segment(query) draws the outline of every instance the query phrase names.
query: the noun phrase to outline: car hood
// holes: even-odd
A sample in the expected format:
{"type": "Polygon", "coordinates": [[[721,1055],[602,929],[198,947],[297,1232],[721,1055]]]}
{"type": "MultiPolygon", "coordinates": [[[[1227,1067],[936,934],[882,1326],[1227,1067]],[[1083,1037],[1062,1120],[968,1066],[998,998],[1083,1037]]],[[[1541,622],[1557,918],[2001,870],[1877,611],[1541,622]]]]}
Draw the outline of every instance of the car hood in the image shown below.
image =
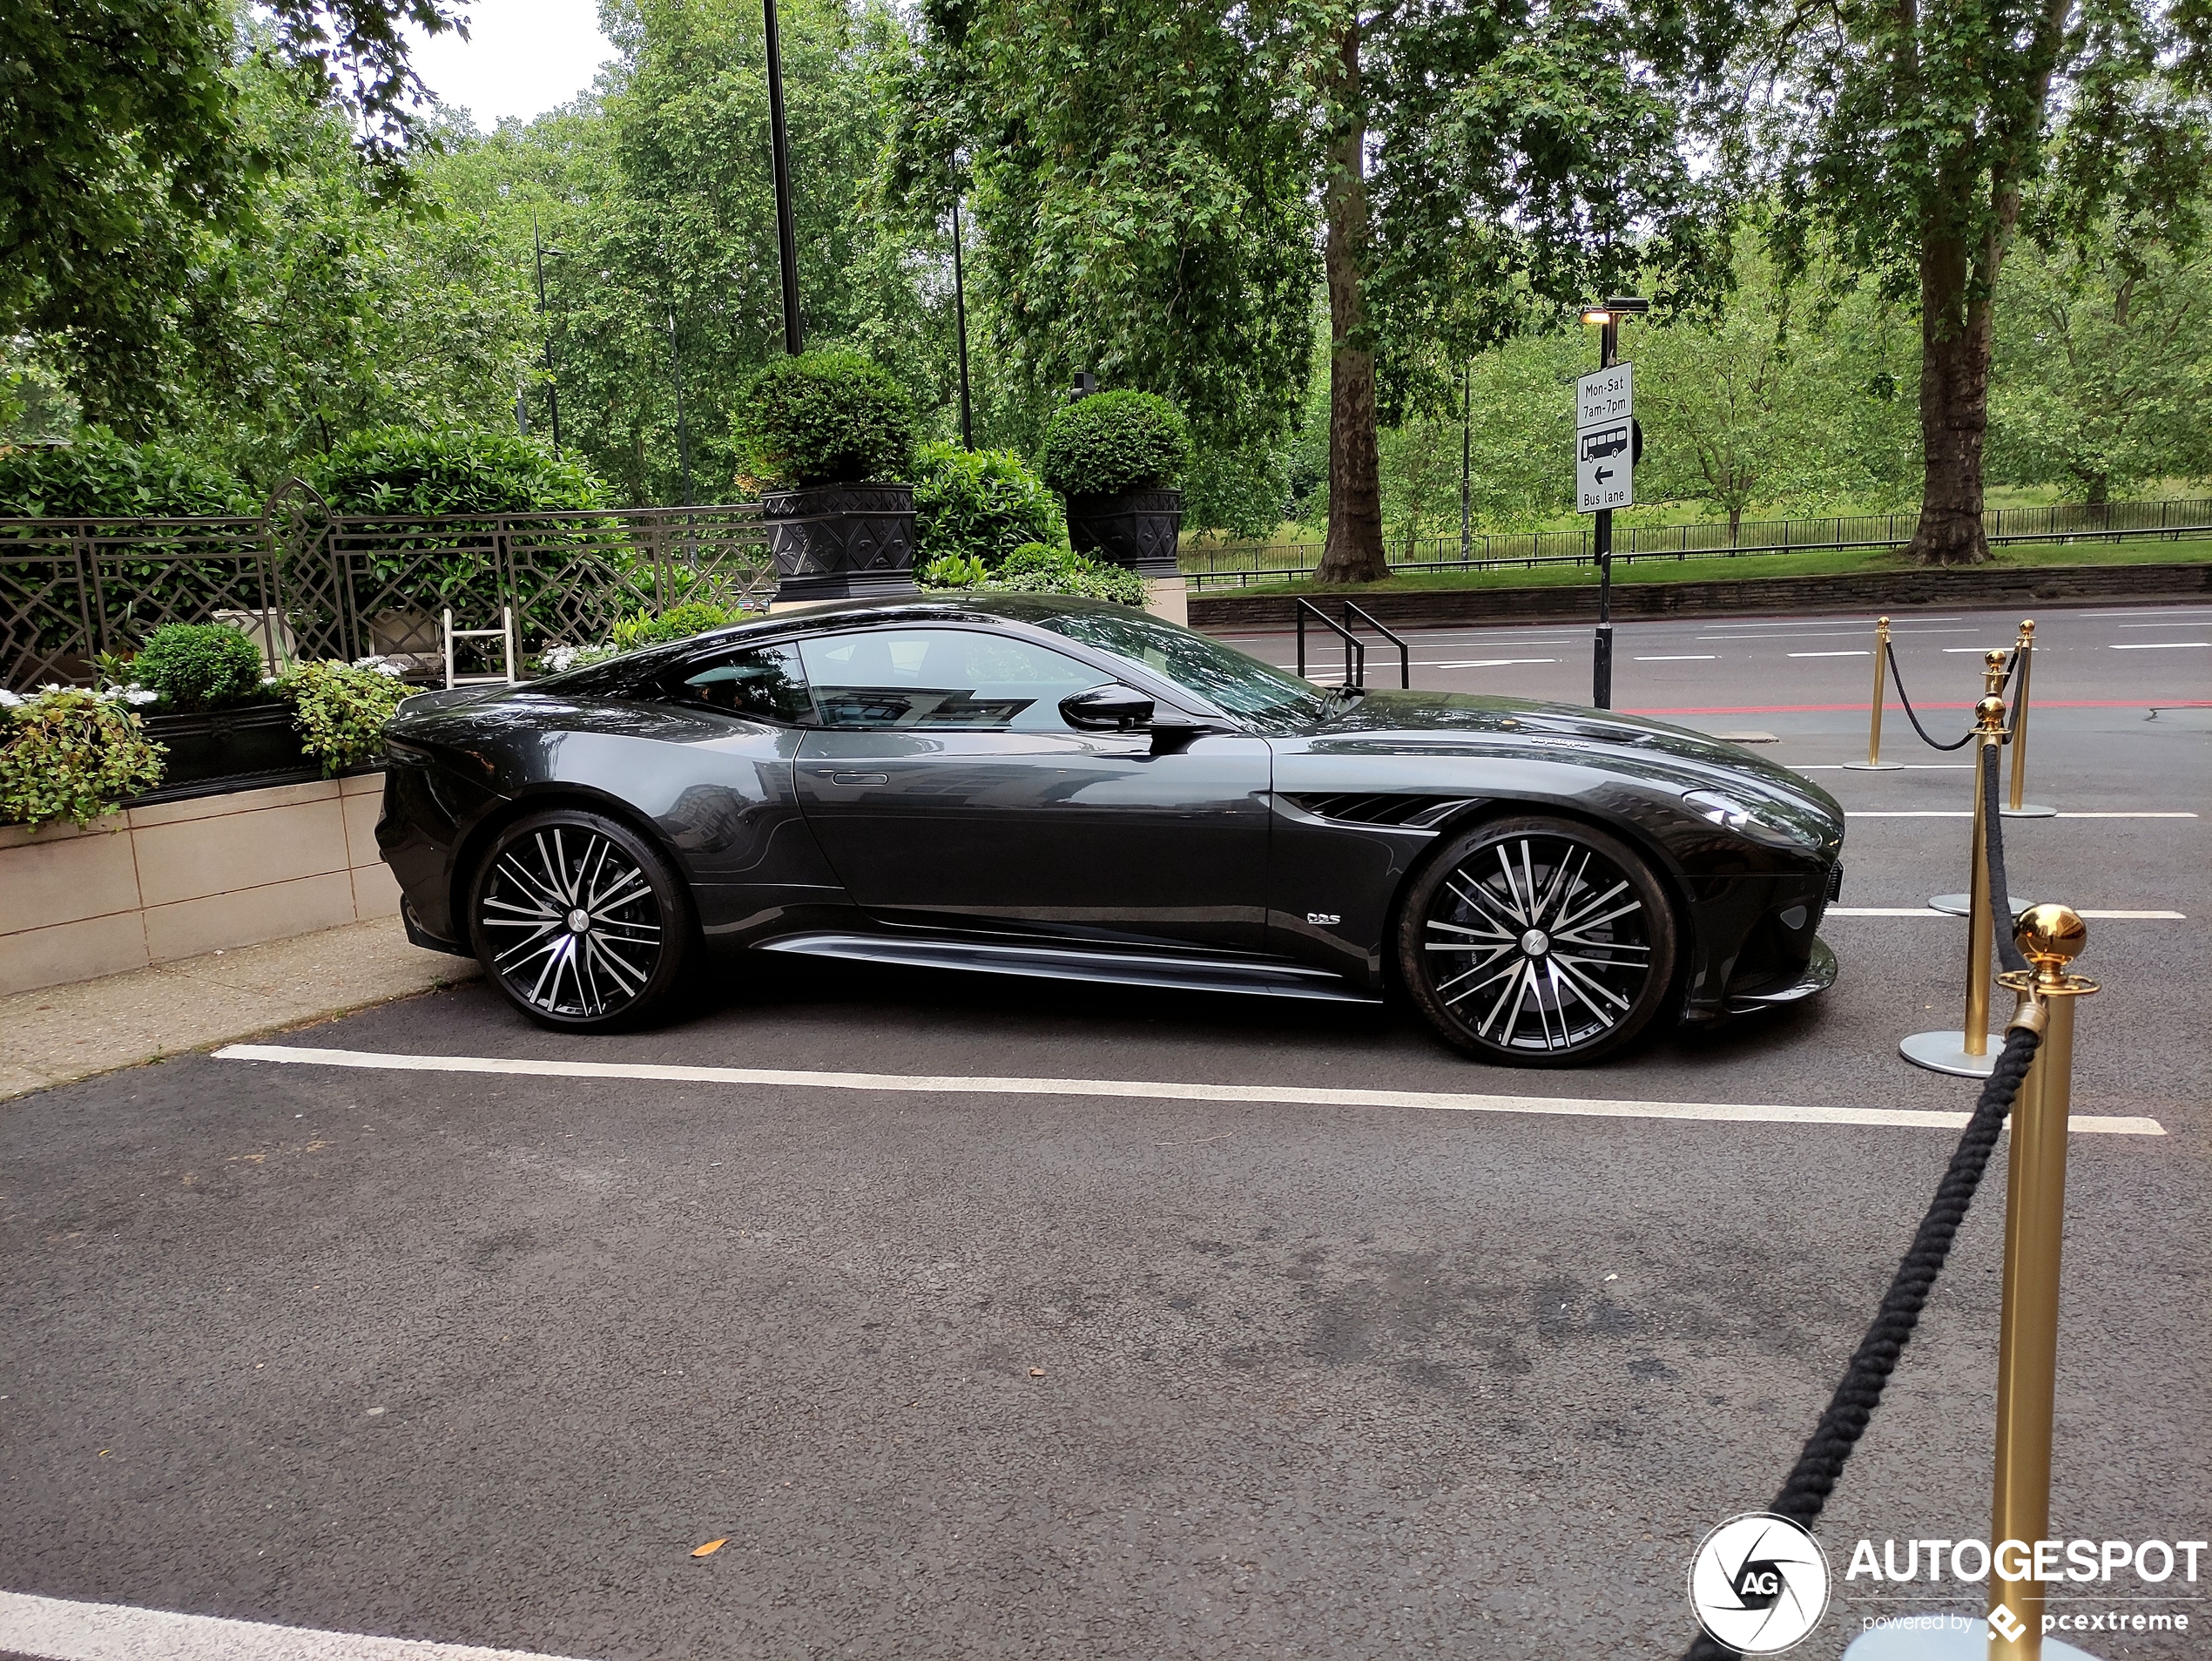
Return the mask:
{"type": "Polygon", "coordinates": [[[1738,745],[1656,719],[1588,708],[1467,693],[1372,691],[1310,736],[1316,751],[1439,753],[1467,748],[1487,754],[1512,753],[1571,760],[1580,757],[1638,773],[1671,775],[1689,789],[1706,783],[1731,785],[1828,820],[1839,833],[1844,816],[1838,802],[1817,784],[1738,745]]]}

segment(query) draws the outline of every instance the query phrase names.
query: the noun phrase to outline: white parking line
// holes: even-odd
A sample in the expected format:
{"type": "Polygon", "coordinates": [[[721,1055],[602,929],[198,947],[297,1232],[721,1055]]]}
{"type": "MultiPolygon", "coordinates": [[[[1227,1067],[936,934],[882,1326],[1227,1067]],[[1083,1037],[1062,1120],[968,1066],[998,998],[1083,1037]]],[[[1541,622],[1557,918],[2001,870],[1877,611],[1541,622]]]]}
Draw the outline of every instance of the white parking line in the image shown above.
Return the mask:
{"type": "MultiPolygon", "coordinates": [[[[1905,770],[1972,770],[1973,763],[1957,763],[1953,764],[1893,764],[1905,770]]],[[[1795,764],[1791,769],[1797,772],[1848,770],[1864,770],[1851,764],[1795,764]]]]}
{"type": "Polygon", "coordinates": [[[1789,658],[1795,658],[1854,657],[1870,655],[1868,649],[1854,650],[1837,650],[1813,652],[1795,652],[1786,654],[1789,658]]]}
{"type": "Polygon", "coordinates": [[[0,1592],[0,1651],[54,1661],[562,1661],[536,1652],[341,1632],[0,1592]]]}
{"type": "MultiPolygon", "coordinates": [[[[1888,908],[1853,908],[1830,906],[1824,914],[1825,918],[1910,917],[1956,917],[1958,914],[1939,911],[1926,906],[1888,908]]],[[[2170,910],[2125,910],[2094,909],[2079,911],[2078,915],[2086,920],[2187,920],[2185,914],[2170,910]]]]}
{"type": "Polygon", "coordinates": [[[1634,660],[1639,662],[1705,661],[1718,661],[1718,654],[1683,654],[1659,656],[1638,656],[1634,660]]]}
{"type": "Polygon", "coordinates": [[[2107,649],[2122,650],[2201,649],[2212,645],[2212,642],[2160,642],[2156,643],[2108,643],[2107,649]]]}
{"type": "MultiPolygon", "coordinates": [[[[1109,1079],[941,1076],[414,1055],[259,1044],[233,1044],[214,1051],[217,1059],[308,1064],[354,1069],[778,1086],[873,1091],[1136,1098],[1274,1105],[1377,1107],[1572,1117],[1959,1128],[1969,1119],[1964,1111],[1593,1099],[1285,1085],[1217,1084],[1109,1079]]],[[[2118,1116],[2074,1116],[2071,1127],[2086,1131],[2163,1136],[2163,1128],[2155,1119],[2118,1116]]]]}
{"type": "Polygon", "coordinates": [[[1523,658],[1489,659],[1443,662],[1424,665],[1449,669],[1466,669],[1485,667],[1557,663],[1561,660],[1555,658],[1523,658]]]}
{"type": "MultiPolygon", "coordinates": [[[[2070,820],[2195,820],[2201,816],[2195,812],[2059,812],[2055,818],[2070,820]]],[[[1970,810],[1846,810],[1846,818],[1882,819],[1971,819],[1973,815],[1970,810]]]]}

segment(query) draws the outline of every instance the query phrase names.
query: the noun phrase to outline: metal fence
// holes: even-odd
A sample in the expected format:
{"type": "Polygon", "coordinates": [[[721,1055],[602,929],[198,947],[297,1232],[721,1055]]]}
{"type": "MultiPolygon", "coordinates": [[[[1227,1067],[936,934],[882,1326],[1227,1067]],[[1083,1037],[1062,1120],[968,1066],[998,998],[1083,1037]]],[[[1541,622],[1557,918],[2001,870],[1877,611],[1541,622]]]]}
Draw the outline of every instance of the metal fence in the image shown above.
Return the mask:
{"type": "Polygon", "coordinates": [[[520,651],[600,642],[622,616],[689,602],[762,606],[777,583],[758,506],[404,517],[331,514],[310,491],[282,490],[257,517],[129,520],[0,519],[0,683],[10,688],[91,679],[97,653],[131,650],[161,624],[227,618],[290,657],[354,658],[374,653],[421,658],[438,652],[441,613],[451,608],[456,627],[499,627],[503,608],[512,609],[520,651]]]}
{"type": "MultiPolygon", "coordinates": [[[[1918,510],[1899,513],[1742,523],[1732,536],[1726,522],[1615,528],[1614,560],[1723,558],[1824,549],[1899,548],[1909,543],[1918,524],[1918,510]]],[[[2212,537],[2212,498],[1990,510],[1983,517],[1990,543],[2103,541],[2212,537]]],[[[1507,569],[1593,563],[1589,531],[1584,530],[1474,535],[1464,550],[1458,535],[1402,540],[1387,550],[1393,571],[1507,569]]],[[[1178,564],[1193,590],[1292,580],[1310,575],[1320,563],[1324,544],[1315,543],[1251,549],[1184,547],[1178,564]]]]}

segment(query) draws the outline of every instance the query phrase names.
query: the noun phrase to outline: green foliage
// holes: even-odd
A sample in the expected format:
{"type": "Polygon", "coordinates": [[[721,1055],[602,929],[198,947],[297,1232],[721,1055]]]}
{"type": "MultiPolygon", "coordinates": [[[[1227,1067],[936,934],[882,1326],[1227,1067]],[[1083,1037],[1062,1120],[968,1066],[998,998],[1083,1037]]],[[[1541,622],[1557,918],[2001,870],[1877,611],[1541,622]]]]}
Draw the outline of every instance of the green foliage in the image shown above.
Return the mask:
{"type": "Polygon", "coordinates": [[[259,691],[264,667],[260,653],[244,632],[221,625],[166,625],[152,631],[132,661],[131,672],[138,684],[158,694],[166,709],[180,712],[199,712],[246,699],[259,691]]]}
{"type": "Polygon", "coordinates": [[[655,616],[642,612],[617,622],[612,631],[613,646],[618,651],[626,652],[678,641],[745,620],[758,614],[725,608],[710,603],[693,603],[673,607],[655,616]]]}
{"type": "Polygon", "coordinates": [[[948,554],[916,566],[914,578],[918,587],[925,589],[961,589],[976,587],[989,579],[990,569],[981,556],[948,554]]]}
{"type": "Polygon", "coordinates": [[[905,478],[914,461],[914,416],[910,396],[894,377],[860,352],[823,348],[772,361],[745,386],[732,416],[732,431],[746,470],[761,483],[796,487],[905,478]]]}
{"type": "Polygon", "coordinates": [[[1008,591],[1060,594],[1104,600],[1142,608],[1148,598],[1143,579],[1124,567],[1092,560],[1066,549],[1031,543],[1008,555],[987,586],[1008,591]]]}
{"type": "Polygon", "coordinates": [[[379,753],[382,730],[410,689],[398,677],[379,671],[323,660],[293,665],[279,682],[279,693],[293,706],[295,725],[301,735],[303,750],[320,761],[326,777],[368,760],[379,753]]]}
{"type": "Polygon", "coordinates": [[[64,818],[83,825],[114,810],[120,800],[158,784],[165,747],[148,740],[138,718],[117,697],[78,689],[55,687],[0,709],[0,820],[34,826],[64,818]]]}
{"type": "Polygon", "coordinates": [[[1098,394],[1069,403],[1055,413],[1046,426],[1042,470],[1046,484],[1065,496],[1102,495],[1179,485],[1190,463],[1191,446],[1188,427],[1180,413],[1165,398],[1152,394],[1124,389],[1098,394]]]}
{"type": "Polygon", "coordinates": [[[585,510],[606,506],[603,488],[583,469],[530,440],[507,433],[389,427],[358,433],[338,446],[314,470],[314,482],[334,510],[346,513],[415,517],[585,510]]]}
{"type": "Polygon", "coordinates": [[[1015,452],[1004,450],[963,451],[956,442],[939,442],[923,445],[917,453],[914,474],[917,563],[963,555],[992,564],[1020,545],[1051,539],[1055,532],[1053,497],[1015,452]]]}
{"type": "Polygon", "coordinates": [[[252,513],[258,505],[242,482],[226,469],[173,445],[154,442],[132,445],[104,429],[91,429],[65,444],[0,448],[0,515],[39,517],[135,518],[252,513]]]}

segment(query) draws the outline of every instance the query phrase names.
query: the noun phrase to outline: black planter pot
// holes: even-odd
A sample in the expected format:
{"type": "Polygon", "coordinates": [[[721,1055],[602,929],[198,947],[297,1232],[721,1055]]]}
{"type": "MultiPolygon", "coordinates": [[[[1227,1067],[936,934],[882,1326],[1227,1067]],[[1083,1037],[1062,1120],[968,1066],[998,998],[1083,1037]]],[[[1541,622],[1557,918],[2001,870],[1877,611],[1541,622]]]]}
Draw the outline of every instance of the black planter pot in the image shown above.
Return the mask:
{"type": "Polygon", "coordinates": [[[1176,557],[1183,511],[1182,492],[1172,489],[1155,489],[1103,495],[1077,495],[1066,499],[1071,546],[1078,553],[1096,553],[1099,557],[1130,569],[1148,578],[1173,577],[1178,572],[1176,557]]]}
{"type": "Polygon", "coordinates": [[[870,482],[766,492],[762,506],[779,579],[779,604],[905,594],[912,591],[914,545],[914,491],[911,484],[870,482]]]}
{"type": "Polygon", "coordinates": [[[265,784],[320,777],[320,767],[304,753],[289,704],[270,703],[199,713],[158,714],[141,717],[148,738],[167,747],[161,786],[139,800],[173,800],[265,784]]]}

